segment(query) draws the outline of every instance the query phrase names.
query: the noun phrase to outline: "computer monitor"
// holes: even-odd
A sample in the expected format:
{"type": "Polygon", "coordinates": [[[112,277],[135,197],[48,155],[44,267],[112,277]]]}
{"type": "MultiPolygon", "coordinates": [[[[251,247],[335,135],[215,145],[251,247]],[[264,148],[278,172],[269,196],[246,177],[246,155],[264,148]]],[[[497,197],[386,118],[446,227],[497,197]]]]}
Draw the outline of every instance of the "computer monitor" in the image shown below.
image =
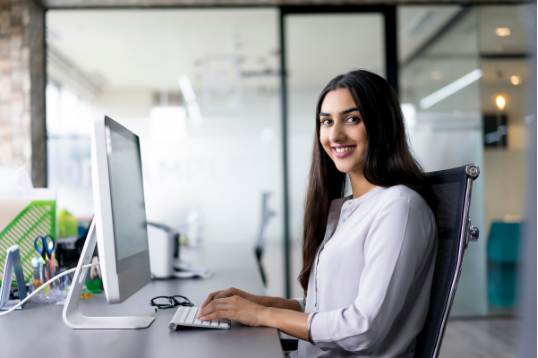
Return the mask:
{"type": "Polygon", "coordinates": [[[70,327],[76,329],[128,329],[147,328],[152,322],[154,317],[85,317],[78,310],[78,302],[88,269],[82,267],[90,262],[97,243],[100,265],[106,297],[109,303],[119,303],[124,301],[151,281],[146,214],[145,209],[139,137],[107,116],[95,121],[92,136],[92,175],[95,215],[90,228],[64,309],[63,316],[64,322],[70,327]]]}

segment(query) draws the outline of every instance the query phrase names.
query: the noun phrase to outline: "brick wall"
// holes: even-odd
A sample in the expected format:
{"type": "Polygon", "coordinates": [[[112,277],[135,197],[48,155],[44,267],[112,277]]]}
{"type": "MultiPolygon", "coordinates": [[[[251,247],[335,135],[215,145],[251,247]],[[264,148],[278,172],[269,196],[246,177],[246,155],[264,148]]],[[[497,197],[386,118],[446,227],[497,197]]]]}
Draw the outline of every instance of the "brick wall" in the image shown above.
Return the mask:
{"type": "Polygon", "coordinates": [[[31,174],[35,187],[41,187],[46,186],[46,159],[45,100],[44,21],[44,9],[32,0],[0,0],[0,165],[26,165],[31,174]]]}

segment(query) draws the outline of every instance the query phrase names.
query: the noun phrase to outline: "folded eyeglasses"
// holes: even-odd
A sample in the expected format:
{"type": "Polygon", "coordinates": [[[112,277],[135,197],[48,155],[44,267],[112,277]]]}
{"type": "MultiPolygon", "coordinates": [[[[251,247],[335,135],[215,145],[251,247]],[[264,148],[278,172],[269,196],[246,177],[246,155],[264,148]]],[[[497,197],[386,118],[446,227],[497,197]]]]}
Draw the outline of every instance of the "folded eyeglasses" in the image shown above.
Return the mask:
{"type": "Polygon", "coordinates": [[[158,296],[150,300],[150,305],[156,307],[155,309],[156,313],[158,309],[167,309],[179,306],[183,306],[192,307],[193,305],[189,299],[184,296],[180,295],[176,295],[172,296],[158,296]]]}

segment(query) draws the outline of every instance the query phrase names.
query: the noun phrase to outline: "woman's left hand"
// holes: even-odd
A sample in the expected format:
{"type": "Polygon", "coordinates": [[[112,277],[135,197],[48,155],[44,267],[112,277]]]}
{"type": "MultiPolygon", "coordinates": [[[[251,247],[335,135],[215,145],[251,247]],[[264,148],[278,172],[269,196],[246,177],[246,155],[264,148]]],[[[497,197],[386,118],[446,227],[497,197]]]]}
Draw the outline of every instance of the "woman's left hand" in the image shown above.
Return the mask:
{"type": "Polygon", "coordinates": [[[239,296],[232,296],[224,298],[215,299],[199,311],[197,318],[203,321],[207,321],[215,319],[228,319],[239,322],[246,325],[253,326],[263,326],[263,314],[266,309],[266,307],[260,305],[252,302],[239,296]]]}

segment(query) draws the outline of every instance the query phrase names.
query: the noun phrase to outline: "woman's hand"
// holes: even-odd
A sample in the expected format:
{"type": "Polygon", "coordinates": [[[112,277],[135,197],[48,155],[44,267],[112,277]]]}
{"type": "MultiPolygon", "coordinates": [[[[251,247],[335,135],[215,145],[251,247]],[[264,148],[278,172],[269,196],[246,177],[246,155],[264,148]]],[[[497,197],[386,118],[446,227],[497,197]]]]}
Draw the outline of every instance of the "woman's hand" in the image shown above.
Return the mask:
{"type": "Polygon", "coordinates": [[[283,298],[260,296],[250,294],[235,288],[228,288],[228,289],[211,293],[201,307],[196,317],[203,321],[207,321],[215,319],[228,319],[242,323],[251,326],[264,326],[277,328],[286,333],[304,340],[308,340],[308,318],[309,314],[301,312],[301,306],[296,300],[282,299],[283,298]]]}
{"type": "Polygon", "coordinates": [[[225,290],[219,291],[214,292],[209,295],[201,307],[201,308],[205,308],[208,304],[214,300],[229,297],[238,296],[243,298],[256,304],[266,307],[270,307],[291,310],[302,312],[301,306],[296,300],[292,299],[285,299],[277,297],[260,296],[248,293],[238,289],[232,287],[225,290]]]}
{"type": "Polygon", "coordinates": [[[259,296],[252,295],[240,290],[233,287],[227,288],[229,289],[214,292],[209,295],[201,307],[202,309],[208,305],[211,302],[216,299],[226,298],[227,297],[238,296],[248,300],[255,303],[260,304],[256,298],[259,296]]]}
{"type": "Polygon", "coordinates": [[[215,319],[228,319],[239,322],[246,325],[253,326],[260,326],[265,325],[263,321],[264,313],[267,308],[251,301],[238,295],[219,297],[225,291],[220,291],[210,301],[210,299],[215,293],[210,295],[198,313],[197,318],[203,321],[207,321],[215,319]]]}

